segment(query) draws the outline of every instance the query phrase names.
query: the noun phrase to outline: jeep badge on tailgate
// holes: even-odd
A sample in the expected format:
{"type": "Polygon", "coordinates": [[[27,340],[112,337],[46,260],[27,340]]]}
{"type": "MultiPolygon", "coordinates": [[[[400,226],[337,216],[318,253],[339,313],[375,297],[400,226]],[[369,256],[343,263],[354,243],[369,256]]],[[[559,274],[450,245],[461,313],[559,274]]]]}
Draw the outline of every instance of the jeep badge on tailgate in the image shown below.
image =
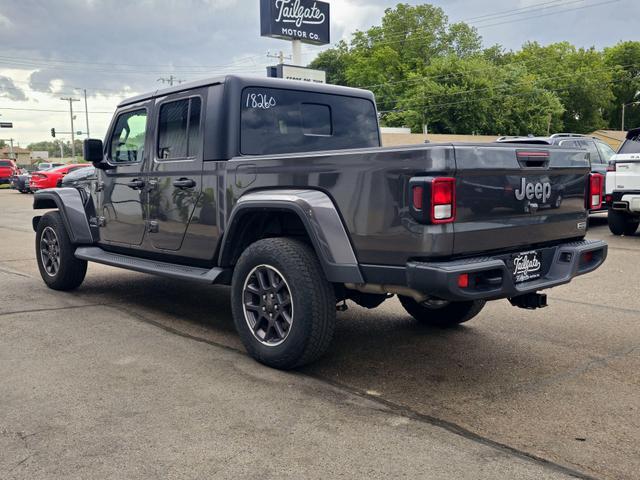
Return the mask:
{"type": "Polygon", "coordinates": [[[551,192],[551,184],[548,182],[527,183],[524,177],[521,180],[521,186],[519,190],[517,188],[514,192],[517,200],[523,200],[525,197],[530,200],[535,199],[541,200],[543,204],[550,198],[551,192]]]}

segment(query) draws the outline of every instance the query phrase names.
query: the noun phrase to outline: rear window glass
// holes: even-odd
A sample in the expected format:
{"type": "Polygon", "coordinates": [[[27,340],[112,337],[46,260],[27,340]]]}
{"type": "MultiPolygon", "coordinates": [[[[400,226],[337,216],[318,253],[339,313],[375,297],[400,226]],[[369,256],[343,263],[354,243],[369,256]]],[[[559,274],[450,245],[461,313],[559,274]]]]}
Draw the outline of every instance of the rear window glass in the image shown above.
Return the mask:
{"type": "Polygon", "coordinates": [[[6,161],[0,161],[0,167],[10,167],[12,166],[12,162],[6,161]]]}
{"type": "Polygon", "coordinates": [[[617,153],[640,153],[640,134],[635,134],[637,135],[632,136],[624,141],[624,142],[617,153]]]}
{"type": "Polygon", "coordinates": [[[259,155],[353,148],[375,147],[379,145],[379,136],[375,108],[372,102],[366,99],[289,90],[251,87],[244,89],[242,94],[241,135],[241,153],[247,155],[259,155]]]}

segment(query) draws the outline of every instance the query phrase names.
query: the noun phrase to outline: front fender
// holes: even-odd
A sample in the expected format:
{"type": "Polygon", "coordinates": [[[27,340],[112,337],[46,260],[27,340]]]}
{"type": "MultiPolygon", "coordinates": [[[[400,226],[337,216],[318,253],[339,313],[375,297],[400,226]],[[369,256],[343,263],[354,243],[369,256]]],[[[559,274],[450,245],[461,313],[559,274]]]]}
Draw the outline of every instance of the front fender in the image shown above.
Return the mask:
{"type": "Polygon", "coordinates": [[[230,253],[242,214],[248,211],[285,210],[295,212],[304,224],[328,281],[339,283],[365,283],[350,241],[341,219],[332,201],[325,193],[315,190],[279,189],[251,192],[241,197],[232,212],[224,236],[219,255],[219,265],[228,265],[230,261],[230,253]]]}
{"type": "MultiPolygon", "coordinates": [[[[34,195],[33,209],[58,209],[62,218],[72,243],[77,245],[82,244],[93,244],[94,240],[92,235],[84,206],[80,192],[74,188],[51,188],[37,191],[34,195]]],[[[40,217],[35,217],[32,224],[35,231],[40,217]]]]}

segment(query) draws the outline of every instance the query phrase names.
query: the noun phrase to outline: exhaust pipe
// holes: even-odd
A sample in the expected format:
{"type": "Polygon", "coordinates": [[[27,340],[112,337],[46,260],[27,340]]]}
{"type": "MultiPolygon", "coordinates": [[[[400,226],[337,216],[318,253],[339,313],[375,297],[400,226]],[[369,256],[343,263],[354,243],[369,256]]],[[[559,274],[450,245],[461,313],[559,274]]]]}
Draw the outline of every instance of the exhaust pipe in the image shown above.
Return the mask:
{"type": "Polygon", "coordinates": [[[521,295],[509,298],[509,301],[513,306],[525,309],[529,309],[531,310],[539,308],[543,308],[547,306],[547,294],[532,293],[521,295]]]}
{"type": "Polygon", "coordinates": [[[416,302],[421,303],[430,298],[429,296],[423,293],[405,286],[395,285],[371,284],[365,284],[345,283],[345,287],[349,289],[359,291],[363,293],[384,294],[390,293],[409,297],[413,298],[416,302]]]}

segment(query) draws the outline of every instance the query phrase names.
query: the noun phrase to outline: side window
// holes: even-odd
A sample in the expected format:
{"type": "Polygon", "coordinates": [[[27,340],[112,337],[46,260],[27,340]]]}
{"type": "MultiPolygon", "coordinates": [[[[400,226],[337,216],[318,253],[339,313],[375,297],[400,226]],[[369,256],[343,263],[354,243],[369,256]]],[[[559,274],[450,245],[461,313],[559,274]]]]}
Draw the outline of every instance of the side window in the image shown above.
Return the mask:
{"type": "Polygon", "coordinates": [[[158,124],[157,158],[164,160],[192,158],[198,155],[200,147],[200,125],[201,101],[199,97],[194,97],[163,104],[160,109],[158,124]]]}
{"type": "Polygon", "coordinates": [[[146,128],[147,113],[145,109],[141,109],[121,114],[118,118],[110,140],[110,158],[113,163],[134,163],[141,162],[143,158],[146,128]]]}
{"type": "Polygon", "coordinates": [[[582,140],[581,142],[584,146],[589,151],[590,155],[590,159],[591,163],[603,163],[600,158],[600,156],[594,140],[582,140]]]}
{"type": "Polygon", "coordinates": [[[607,144],[603,142],[599,141],[595,141],[598,149],[600,153],[601,158],[603,159],[604,163],[608,163],[612,156],[615,155],[615,151],[607,144]]]}

